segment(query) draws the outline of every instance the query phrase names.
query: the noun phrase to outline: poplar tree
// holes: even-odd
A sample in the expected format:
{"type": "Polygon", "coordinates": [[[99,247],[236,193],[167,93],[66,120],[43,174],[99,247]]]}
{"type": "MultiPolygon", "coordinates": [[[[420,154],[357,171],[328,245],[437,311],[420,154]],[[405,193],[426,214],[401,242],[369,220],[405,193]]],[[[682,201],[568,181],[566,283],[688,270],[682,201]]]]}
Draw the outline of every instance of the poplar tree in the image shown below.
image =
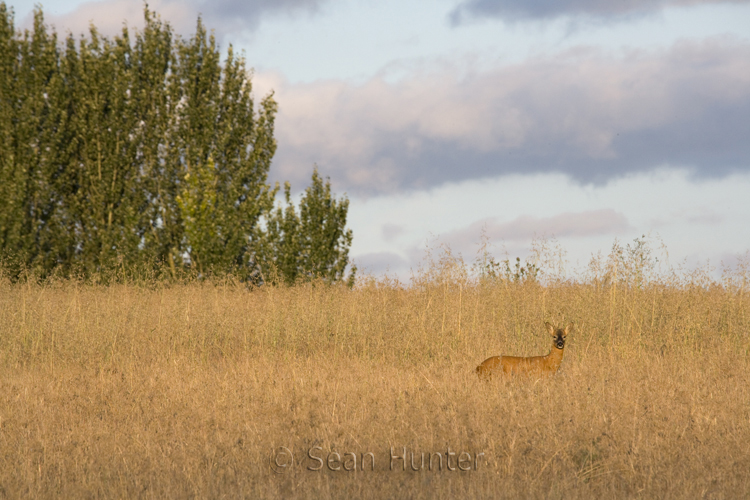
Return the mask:
{"type": "Polygon", "coordinates": [[[16,278],[26,268],[41,278],[53,274],[108,280],[133,272],[166,270],[173,277],[192,270],[202,275],[235,275],[244,280],[276,265],[283,270],[284,281],[293,282],[299,276],[319,276],[331,281],[342,280],[352,233],[344,230],[348,200],[337,202],[315,172],[312,185],[301,202],[299,217],[291,204],[293,227],[281,225],[272,205],[279,186],[271,187],[266,181],[275,150],[274,123],[277,107],[272,93],[255,103],[246,62],[229,47],[223,62],[215,40],[198,18],[195,34],[187,40],[175,35],[169,25],[145,8],[145,27],[132,36],[126,27],[112,39],[102,36],[92,24],[87,36],[68,35],[62,43],[45,25],[41,8],[35,9],[33,29],[17,33],[12,12],[0,1],[0,264],[16,278]],[[267,231],[258,224],[265,217],[267,231]]]}
{"type": "Polygon", "coordinates": [[[299,213],[295,208],[291,198],[291,186],[286,182],[284,191],[286,207],[278,206],[267,215],[266,228],[256,234],[256,247],[264,278],[273,281],[282,281],[289,284],[318,278],[330,283],[345,280],[351,287],[355,281],[356,267],[352,266],[349,275],[344,276],[349,265],[348,253],[353,239],[352,230],[345,230],[349,202],[346,196],[339,201],[332,195],[329,178],[324,183],[316,168],[312,175],[312,183],[305,191],[299,203],[299,213]]]}
{"type": "Polygon", "coordinates": [[[40,11],[35,12],[32,33],[26,31],[20,40],[16,36],[12,15],[4,3],[0,3],[0,254],[10,266],[44,269],[54,265],[55,241],[64,236],[52,222],[60,200],[55,185],[58,166],[56,144],[60,134],[61,111],[56,102],[60,81],[57,71],[58,55],[57,40],[55,34],[48,34],[40,11]]]}

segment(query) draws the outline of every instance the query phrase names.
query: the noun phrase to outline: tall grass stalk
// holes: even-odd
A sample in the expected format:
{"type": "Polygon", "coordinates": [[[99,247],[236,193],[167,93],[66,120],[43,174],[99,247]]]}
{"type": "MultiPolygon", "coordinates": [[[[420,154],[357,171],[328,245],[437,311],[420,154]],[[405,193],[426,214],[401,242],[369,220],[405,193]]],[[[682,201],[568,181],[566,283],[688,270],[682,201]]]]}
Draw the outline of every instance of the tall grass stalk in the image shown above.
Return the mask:
{"type": "Polygon", "coordinates": [[[457,495],[484,498],[738,498],[750,496],[750,305],[747,263],[725,272],[721,281],[709,280],[704,272],[658,271],[649,256],[616,244],[610,257],[593,260],[585,274],[571,279],[545,271],[511,274],[474,271],[449,252],[426,262],[409,283],[366,276],[352,289],[316,283],[251,289],[233,281],[95,285],[69,281],[0,283],[0,497],[321,497],[445,498],[457,495]],[[548,353],[549,341],[543,322],[575,323],[559,374],[547,380],[515,379],[480,384],[473,369],[491,354],[535,355],[548,353]],[[392,471],[391,448],[419,462],[422,453],[447,453],[447,449],[481,456],[477,470],[413,470],[398,459],[392,471]],[[335,459],[349,452],[375,456],[376,471],[311,470],[310,452],[335,459]],[[280,473],[273,472],[271,453],[281,447],[291,450],[297,462],[280,473]]]}

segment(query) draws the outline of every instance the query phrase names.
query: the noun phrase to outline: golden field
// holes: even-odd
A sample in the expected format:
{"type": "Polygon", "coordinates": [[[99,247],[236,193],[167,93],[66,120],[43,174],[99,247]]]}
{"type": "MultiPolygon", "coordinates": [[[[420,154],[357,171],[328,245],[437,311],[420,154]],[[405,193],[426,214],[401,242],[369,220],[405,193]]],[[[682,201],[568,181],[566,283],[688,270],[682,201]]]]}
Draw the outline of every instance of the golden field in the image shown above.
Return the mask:
{"type": "Polygon", "coordinates": [[[642,276],[643,267],[615,257],[577,279],[481,279],[450,255],[421,269],[408,285],[386,278],[362,278],[354,289],[319,284],[252,289],[230,282],[142,283],[101,286],[72,282],[0,283],[0,498],[451,498],[750,498],[750,304],[747,269],[742,267],[718,283],[701,274],[642,276]],[[546,355],[551,343],[543,322],[575,323],[559,373],[549,379],[515,378],[480,383],[473,369],[490,355],[546,355]]]}

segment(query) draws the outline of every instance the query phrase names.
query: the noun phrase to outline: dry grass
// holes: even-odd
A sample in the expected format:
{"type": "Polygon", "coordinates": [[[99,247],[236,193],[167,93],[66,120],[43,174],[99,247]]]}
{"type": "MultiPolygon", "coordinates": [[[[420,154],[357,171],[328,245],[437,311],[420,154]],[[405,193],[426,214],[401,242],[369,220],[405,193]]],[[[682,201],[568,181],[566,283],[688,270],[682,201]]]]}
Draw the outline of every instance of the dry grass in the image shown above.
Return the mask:
{"type": "Polygon", "coordinates": [[[0,497],[145,497],[284,497],[521,498],[747,498],[750,494],[750,308],[745,275],[721,285],[688,279],[617,285],[607,276],[556,284],[484,282],[442,269],[430,269],[408,286],[385,280],[364,282],[354,289],[318,286],[248,290],[233,285],[111,286],[0,284],[0,497]],[[545,381],[516,379],[480,384],[473,369],[490,354],[544,355],[550,348],[543,321],[575,321],[559,375],[545,381]],[[471,471],[413,471],[398,458],[390,469],[390,448],[420,461],[421,454],[454,451],[453,469],[461,452],[484,453],[471,471]],[[357,453],[358,471],[307,470],[318,465],[307,453],[326,458],[332,449],[345,461],[332,467],[352,466],[350,452],[357,453]],[[295,463],[279,475],[271,470],[270,456],[280,446],[294,451],[295,463]],[[376,471],[360,470],[362,453],[374,454],[376,471]]]}

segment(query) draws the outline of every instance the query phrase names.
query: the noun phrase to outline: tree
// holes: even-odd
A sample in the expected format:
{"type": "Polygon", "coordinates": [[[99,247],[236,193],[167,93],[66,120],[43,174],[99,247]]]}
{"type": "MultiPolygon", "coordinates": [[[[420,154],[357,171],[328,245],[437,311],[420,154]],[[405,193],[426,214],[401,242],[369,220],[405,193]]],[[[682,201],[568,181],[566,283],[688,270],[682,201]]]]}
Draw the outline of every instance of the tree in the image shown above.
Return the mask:
{"type": "Polygon", "coordinates": [[[243,57],[236,57],[230,45],[224,63],[213,35],[208,33],[199,17],[194,35],[186,40],[174,35],[171,27],[145,8],[145,27],[131,36],[127,28],[110,40],[91,26],[87,37],[68,35],[60,45],[56,34],[45,26],[41,8],[35,9],[33,32],[16,33],[12,12],[0,1],[0,264],[16,278],[26,268],[41,277],[53,274],[109,280],[130,271],[167,269],[173,277],[184,271],[249,278],[278,255],[290,283],[300,275],[323,277],[333,282],[343,277],[352,231],[344,231],[348,201],[336,202],[316,174],[297,216],[292,203],[288,230],[269,215],[269,231],[277,225],[283,237],[261,231],[258,222],[272,210],[278,187],[270,187],[266,180],[276,148],[274,125],[277,106],[272,93],[254,103],[252,85],[243,57]],[[293,253],[286,235],[298,244],[302,257],[293,253]]]}
{"type": "MultiPolygon", "coordinates": [[[[276,105],[272,95],[263,98],[255,109],[251,83],[243,58],[236,58],[230,45],[224,65],[214,39],[198,19],[195,35],[187,41],[174,36],[170,27],[145,8],[145,27],[132,41],[126,28],[112,40],[101,36],[92,25],[87,38],[69,35],[62,46],[44,24],[41,9],[35,11],[33,33],[16,34],[11,15],[4,3],[0,3],[0,210],[0,259],[18,261],[18,267],[34,268],[41,277],[52,272],[88,276],[109,274],[122,267],[143,268],[167,264],[173,274],[202,260],[214,273],[250,273],[249,239],[262,213],[272,208],[275,191],[265,182],[276,147],[273,134],[276,105]],[[190,221],[192,236],[188,237],[183,217],[188,205],[179,206],[178,197],[191,191],[189,178],[200,179],[211,162],[211,205],[215,217],[210,250],[198,244],[195,223],[190,221]]],[[[207,246],[210,238],[201,236],[207,246]]]]}
{"type": "Polygon", "coordinates": [[[40,10],[35,12],[32,32],[25,31],[23,38],[18,37],[15,31],[12,14],[4,3],[0,3],[0,257],[17,263],[16,269],[23,267],[46,268],[54,258],[54,239],[66,237],[54,224],[55,213],[60,201],[54,185],[56,179],[57,153],[55,146],[59,137],[61,114],[56,102],[60,81],[57,70],[59,56],[56,36],[47,32],[40,10]]]}
{"type": "MultiPolygon", "coordinates": [[[[313,172],[311,185],[306,189],[300,201],[298,214],[291,200],[291,186],[286,182],[284,191],[286,208],[279,206],[266,217],[266,227],[257,232],[255,249],[259,264],[265,278],[271,281],[282,281],[290,285],[300,280],[322,279],[330,283],[344,280],[349,261],[348,254],[353,238],[352,230],[345,230],[349,202],[347,197],[337,201],[331,192],[330,179],[324,183],[316,168],[313,172]]],[[[354,282],[357,268],[353,266],[346,280],[350,287],[354,282]]]]}

